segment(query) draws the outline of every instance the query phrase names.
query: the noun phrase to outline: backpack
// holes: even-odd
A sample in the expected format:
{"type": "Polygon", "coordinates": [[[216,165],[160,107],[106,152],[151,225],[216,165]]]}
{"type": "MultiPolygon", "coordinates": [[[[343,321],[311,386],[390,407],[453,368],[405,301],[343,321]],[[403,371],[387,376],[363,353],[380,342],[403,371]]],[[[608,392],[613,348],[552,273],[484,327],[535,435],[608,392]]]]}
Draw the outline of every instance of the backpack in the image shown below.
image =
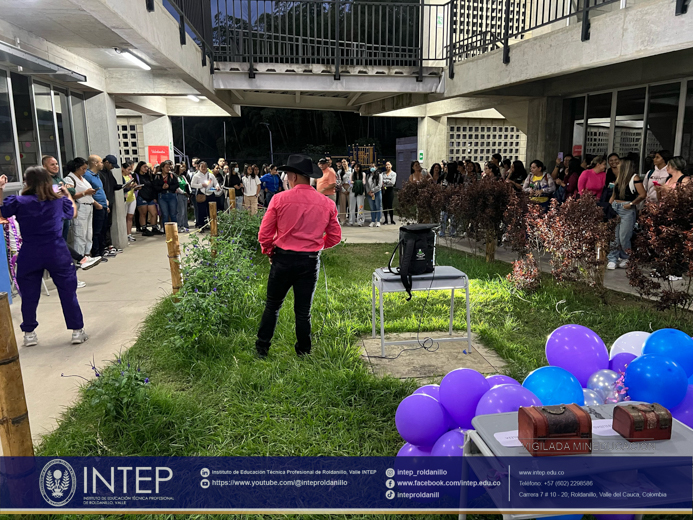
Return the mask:
{"type": "Polygon", "coordinates": [[[408,294],[407,301],[411,300],[412,276],[434,272],[435,246],[436,237],[434,230],[439,224],[416,224],[400,227],[400,240],[391,257],[388,266],[389,273],[399,274],[403,285],[408,294]],[[399,267],[393,271],[392,264],[394,257],[399,249],[399,267]]]}

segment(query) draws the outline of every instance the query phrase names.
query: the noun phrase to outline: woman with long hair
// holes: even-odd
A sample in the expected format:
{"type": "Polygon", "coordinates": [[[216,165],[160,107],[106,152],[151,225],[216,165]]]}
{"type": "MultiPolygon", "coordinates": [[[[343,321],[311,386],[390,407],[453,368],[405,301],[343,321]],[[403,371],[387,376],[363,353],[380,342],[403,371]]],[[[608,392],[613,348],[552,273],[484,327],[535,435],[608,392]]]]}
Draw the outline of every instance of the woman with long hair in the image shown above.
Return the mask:
{"type": "Polygon", "coordinates": [[[371,222],[369,227],[381,227],[380,218],[381,220],[382,196],[382,192],[383,180],[374,163],[370,168],[370,173],[367,174],[366,189],[371,199],[369,203],[371,208],[371,222]]]}
{"type": "Polygon", "coordinates": [[[364,216],[363,212],[365,201],[365,195],[366,191],[365,184],[365,177],[360,163],[355,163],[350,174],[349,187],[349,225],[354,225],[363,226],[364,220],[364,216]]]}
{"type": "Polygon", "coordinates": [[[681,156],[675,156],[668,161],[667,166],[667,172],[670,177],[663,185],[657,186],[658,198],[660,197],[662,193],[676,188],[677,187],[691,182],[691,178],[685,175],[684,171],[686,168],[686,160],[681,156]]]}
{"type": "MultiPolygon", "coordinates": [[[[564,172],[564,177],[562,181],[563,185],[565,188],[565,200],[578,196],[578,185],[579,177],[583,171],[579,159],[573,158],[569,160],[564,172]]],[[[556,180],[557,184],[560,181],[556,180]]]]}
{"type": "Polygon", "coordinates": [[[251,213],[251,215],[256,215],[258,211],[258,197],[261,191],[261,183],[259,175],[259,168],[257,165],[253,165],[248,168],[248,175],[242,179],[244,190],[244,201],[243,205],[245,209],[251,213]]]}
{"type": "Polygon", "coordinates": [[[157,220],[158,216],[157,207],[157,194],[150,168],[147,162],[140,161],[135,168],[133,175],[135,181],[138,187],[136,193],[136,205],[139,217],[140,228],[143,236],[152,236],[155,234],[161,234],[157,228],[157,220]],[[152,230],[148,229],[149,224],[152,230]]]}
{"type": "Polygon", "coordinates": [[[522,161],[518,160],[512,162],[508,170],[506,177],[506,182],[511,183],[516,190],[521,191],[523,187],[523,184],[528,175],[524,165],[522,161]]]}
{"type": "Polygon", "coordinates": [[[393,208],[397,174],[392,168],[391,162],[387,161],[385,164],[385,171],[382,175],[383,183],[382,193],[383,209],[385,219],[384,223],[388,225],[388,215],[391,224],[395,224],[393,212],[393,208]]]}
{"type": "Polygon", "coordinates": [[[129,243],[137,240],[131,235],[136,205],[135,186],[136,184],[131,174],[133,169],[133,162],[128,160],[121,163],[121,172],[124,182],[123,189],[125,196],[126,224],[126,230],[129,243]]]}
{"type": "Polygon", "coordinates": [[[432,167],[431,166],[430,174],[435,183],[439,183],[441,178],[443,175],[443,170],[440,163],[434,163],[432,167]]]}
{"type": "Polygon", "coordinates": [[[348,161],[344,159],[337,163],[337,171],[336,173],[337,183],[340,187],[338,198],[338,202],[339,212],[338,217],[340,225],[344,226],[348,218],[349,186],[351,171],[348,165],[348,161]]]}
{"type": "Polygon", "coordinates": [[[210,202],[215,202],[216,196],[216,192],[219,186],[216,177],[208,170],[206,161],[199,162],[199,171],[193,177],[191,181],[191,188],[196,190],[196,202],[198,209],[196,227],[203,231],[209,214],[208,206],[210,202]]]}
{"type": "Polygon", "coordinates": [[[617,222],[614,241],[610,245],[610,250],[608,257],[607,269],[626,268],[629,256],[627,252],[631,247],[631,240],[636,220],[638,203],[645,200],[647,194],[642,181],[636,172],[636,165],[632,160],[625,159],[620,161],[618,172],[610,200],[612,208],[620,218],[617,222]]]}
{"type": "Polygon", "coordinates": [[[18,255],[16,280],[21,296],[21,306],[22,318],[21,329],[24,333],[24,347],[37,345],[38,339],[35,330],[38,324],[36,317],[44,271],[48,271],[57,288],[67,328],[72,330],[72,344],[80,344],[89,339],[84,328],[83,316],[76,295],[77,279],[73,262],[66,243],[62,236],[63,219],[74,219],[79,211],[66,186],[53,188],[51,175],[42,167],[29,167],[24,174],[25,187],[20,196],[9,196],[3,200],[3,188],[8,181],[5,175],[0,176],[0,213],[4,218],[15,217],[21,227],[23,243],[18,255]]]}
{"type": "Polygon", "coordinates": [[[418,160],[412,161],[410,172],[409,181],[419,182],[423,180],[427,175],[424,173],[420,163],[418,160]]]}
{"type": "Polygon", "coordinates": [[[158,193],[158,200],[162,215],[162,224],[164,225],[169,222],[177,223],[177,191],[179,186],[179,182],[173,171],[173,162],[170,160],[165,160],[160,165],[161,174],[155,178],[155,186],[158,193]]]}
{"type": "Polygon", "coordinates": [[[588,191],[593,193],[597,200],[599,201],[605,186],[606,180],[606,173],[607,159],[602,155],[594,157],[590,164],[590,168],[581,173],[578,183],[578,190],[581,195],[588,191]]]}
{"type": "MultiPolygon", "coordinates": [[[[448,204],[450,201],[450,194],[448,190],[445,197],[445,203],[441,211],[440,218],[440,224],[439,237],[445,237],[448,232],[450,237],[454,237],[456,234],[454,219],[448,213],[448,204]]],[[[455,185],[459,184],[463,180],[459,173],[459,166],[461,164],[454,161],[447,164],[447,173],[439,179],[440,183],[446,190],[455,185]]]]}

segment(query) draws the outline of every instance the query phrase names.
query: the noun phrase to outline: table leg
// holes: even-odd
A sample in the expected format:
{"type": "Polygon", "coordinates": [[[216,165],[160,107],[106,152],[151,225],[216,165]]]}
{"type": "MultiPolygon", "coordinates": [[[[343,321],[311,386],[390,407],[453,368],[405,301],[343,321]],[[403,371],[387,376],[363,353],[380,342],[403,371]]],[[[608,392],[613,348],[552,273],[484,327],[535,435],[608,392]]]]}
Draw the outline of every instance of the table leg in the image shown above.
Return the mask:
{"type": "Polygon", "coordinates": [[[375,297],[376,291],[375,280],[373,280],[372,283],[372,337],[375,338],[376,336],[376,310],[375,297]]]}
{"type": "Polygon", "coordinates": [[[466,297],[466,312],[467,330],[468,352],[471,353],[472,344],[471,341],[471,326],[470,303],[470,285],[468,277],[466,282],[466,291],[465,289],[466,297]]]}
{"type": "Polygon", "coordinates": [[[454,287],[451,291],[450,315],[449,330],[449,335],[452,336],[453,334],[453,330],[454,308],[454,298],[455,290],[454,287]]]}
{"type": "Polygon", "coordinates": [[[383,286],[379,287],[380,291],[379,297],[380,309],[380,315],[381,349],[381,356],[385,358],[384,337],[384,311],[383,307],[384,303],[383,302],[384,296],[382,291],[382,287],[383,286]]]}

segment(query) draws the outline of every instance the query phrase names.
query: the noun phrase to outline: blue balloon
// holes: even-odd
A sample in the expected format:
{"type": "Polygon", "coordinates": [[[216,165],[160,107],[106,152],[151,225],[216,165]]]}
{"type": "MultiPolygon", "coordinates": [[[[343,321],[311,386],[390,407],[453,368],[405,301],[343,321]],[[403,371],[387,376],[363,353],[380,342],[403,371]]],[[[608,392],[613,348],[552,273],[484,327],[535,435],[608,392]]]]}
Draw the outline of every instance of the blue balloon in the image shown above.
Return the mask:
{"type": "Polygon", "coordinates": [[[537,369],[530,373],[523,382],[522,386],[531,391],[541,402],[544,406],[575,403],[581,406],[584,405],[584,396],[582,388],[577,378],[565,369],[555,366],[545,366],[537,369]]]}
{"type": "Polygon", "coordinates": [[[667,328],[655,331],[646,340],[642,350],[642,354],[652,354],[667,357],[675,362],[685,370],[687,377],[693,376],[693,339],[685,333],[679,330],[667,328]]]}
{"type": "Polygon", "coordinates": [[[624,384],[628,389],[628,394],[633,401],[641,401],[649,403],[657,403],[669,409],[673,408],[682,402],[688,389],[688,380],[684,369],[670,358],[651,354],[643,354],[632,361],[626,369],[624,384]]]}

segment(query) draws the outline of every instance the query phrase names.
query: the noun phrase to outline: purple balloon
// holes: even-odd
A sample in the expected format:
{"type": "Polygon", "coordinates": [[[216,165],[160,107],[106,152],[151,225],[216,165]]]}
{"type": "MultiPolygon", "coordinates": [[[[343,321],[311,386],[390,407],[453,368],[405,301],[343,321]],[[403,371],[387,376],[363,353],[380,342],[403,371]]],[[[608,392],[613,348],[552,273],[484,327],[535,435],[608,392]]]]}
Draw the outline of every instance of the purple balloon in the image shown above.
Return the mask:
{"type": "Polygon", "coordinates": [[[432,385],[426,385],[419,388],[412,393],[415,394],[423,394],[428,395],[436,399],[436,400],[440,400],[439,395],[440,386],[431,384],[432,385]]]}
{"type": "Polygon", "coordinates": [[[520,385],[520,383],[514,379],[508,376],[502,375],[493,375],[485,377],[489,383],[491,387],[507,384],[520,385]]]}
{"type": "Polygon", "coordinates": [[[483,375],[473,369],[461,368],[452,371],[443,378],[440,387],[440,402],[452,417],[456,424],[463,428],[472,428],[471,422],[474,416],[479,399],[490,389],[490,385],[483,375]]]}
{"type": "Polygon", "coordinates": [[[522,386],[513,384],[505,384],[491,389],[482,396],[476,408],[476,416],[483,415],[512,412],[518,411],[519,407],[540,406],[543,404],[535,394],[522,386]]]}
{"type": "Polygon", "coordinates": [[[615,355],[610,361],[609,364],[609,369],[618,372],[625,372],[627,365],[637,357],[637,356],[631,353],[624,353],[626,352],[615,355]]]}
{"type": "Polygon", "coordinates": [[[432,397],[424,394],[414,394],[405,398],[398,407],[395,419],[397,430],[404,440],[416,446],[432,446],[448,428],[448,420],[445,415],[445,411],[440,403],[432,397]]]}
{"type": "Polygon", "coordinates": [[[677,419],[691,428],[693,428],[693,385],[689,385],[687,392],[682,402],[675,407],[671,408],[670,411],[673,417],[677,419]]]}
{"type": "Polygon", "coordinates": [[[456,430],[452,430],[442,435],[434,445],[431,451],[431,456],[438,457],[452,457],[456,456],[460,457],[463,456],[463,447],[465,438],[464,434],[456,430]]]}
{"type": "Polygon", "coordinates": [[[397,457],[422,457],[431,455],[431,447],[418,447],[413,445],[407,442],[398,452],[397,457]]]}
{"type": "Polygon", "coordinates": [[[572,324],[562,326],[553,331],[547,340],[545,351],[547,359],[550,365],[563,368],[573,374],[578,380],[582,387],[586,387],[589,377],[595,372],[602,369],[607,369],[609,365],[609,353],[602,339],[589,328],[579,325],[572,324]]]}

